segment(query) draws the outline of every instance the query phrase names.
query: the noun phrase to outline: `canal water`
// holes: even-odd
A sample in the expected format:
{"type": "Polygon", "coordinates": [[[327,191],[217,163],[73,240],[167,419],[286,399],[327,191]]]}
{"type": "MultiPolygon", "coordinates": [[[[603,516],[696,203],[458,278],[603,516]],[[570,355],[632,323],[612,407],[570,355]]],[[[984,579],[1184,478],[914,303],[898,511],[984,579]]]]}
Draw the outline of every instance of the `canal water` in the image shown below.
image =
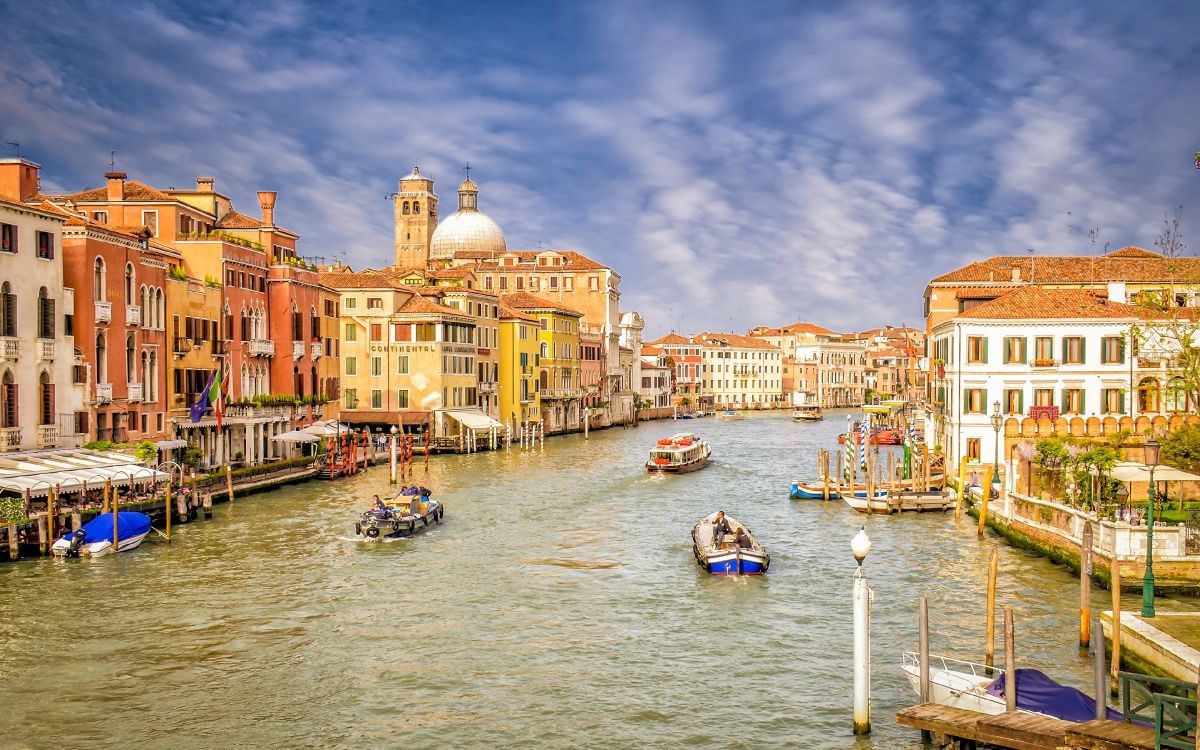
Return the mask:
{"type": "MultiPolygon", "coordinates": [[[[990,547],[1000,543],[999,603],[1016,607],[1018,662],[1088,690],[1090,661],[1076,649],[1078,581],[1067,570],[988,538],[977,541],[973,520],[940,513],[865,518],[840,503],[788,500],[789,481],[814,475],[817,447],[833,448],[845,416],[834,413],[822,423],[796,424],[785,414],[759,414],[737,421],[657,422],[548,440],[542,448],[435,458],[428,475],[416,474],[447,506],[446,523],[415,539],[371,544],[355,540],[354,519],[372,493],[388,491],[386,465],[344,482],[310,482],[216,506],[214,520],[175,527],[171,545],[154,538],[120,559],[24,561],[0,567],[0,747],[289,748],[491,747],[920,748],[917,732],[895,725],[894,713],[915,700],[898,668],[903,650],[916,648],[918,595],[930,596],[933,652],[982,661],[985,575],[990,547]],[[851,736],[851,538],[866,520],[874,547],[865,565],[873,590],[873,733],[866,739],[851,736]],[[706,576],[693,561],[689,532],[696,520],[719,507],[751,527],[773,556],[769,576],[743,579],[706,576]],[[653,441],[687,428],[713,443],[714,463],[704,471],[676,477],[647,476],[641,466],[653,441]]],[[[1107,592],[1095,591],[1094,611],[1108,606],[1107,592]]]]}

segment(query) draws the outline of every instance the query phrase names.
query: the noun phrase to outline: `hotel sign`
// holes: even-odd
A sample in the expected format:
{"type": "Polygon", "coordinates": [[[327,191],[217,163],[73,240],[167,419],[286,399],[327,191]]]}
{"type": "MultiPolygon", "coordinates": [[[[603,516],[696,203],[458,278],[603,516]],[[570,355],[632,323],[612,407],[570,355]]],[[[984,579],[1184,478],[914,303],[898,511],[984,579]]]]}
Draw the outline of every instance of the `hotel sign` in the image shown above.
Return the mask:
{"type": "Polygon", "coordinates": [[[432,344],[403,344],[393,343],[388,345],[378,344],[373,344],[368,348],[372,352],[393,352],[402,353],[425,352],[432,352],[436,351],[436,347],[432,344]]]}

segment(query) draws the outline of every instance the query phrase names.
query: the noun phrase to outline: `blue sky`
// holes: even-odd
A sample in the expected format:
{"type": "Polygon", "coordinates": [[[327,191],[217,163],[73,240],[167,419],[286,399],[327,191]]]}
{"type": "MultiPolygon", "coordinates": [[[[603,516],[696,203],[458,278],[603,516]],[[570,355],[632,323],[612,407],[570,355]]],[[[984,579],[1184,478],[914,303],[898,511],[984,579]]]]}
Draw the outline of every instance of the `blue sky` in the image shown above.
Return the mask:
{"type": "Polygon", "coordinates": [[[1182,204],[1190,255],[1200,244],[1200,173],[1191,166],[1200,136],[1200,3],[849,2],[339,3],[0,2],[0,141],[19,141],[22,154],[42,164],[46,190],[99,187],[113,148],[121,170],[152,185],[184,187],[209,174],[243,211],[257,216],[256,190],[279,190],[278,222],[301,233],[305,255],[344,258],[357,268],[391,260],[391,204],[383,199],[415,162],[434,177],[447,216],[466,161],[480,186],[480,207],[502,226],[510,248],[571,247],[610,264],[622,275],[622,307],[644,313],[649,332],[744,329],[807,320],[841,330],[920,321],[922,288],[930,277],[976,259],[998,253],[1083,254],[1134,244],[1151,248],[1166,212],[1182,204]]]}

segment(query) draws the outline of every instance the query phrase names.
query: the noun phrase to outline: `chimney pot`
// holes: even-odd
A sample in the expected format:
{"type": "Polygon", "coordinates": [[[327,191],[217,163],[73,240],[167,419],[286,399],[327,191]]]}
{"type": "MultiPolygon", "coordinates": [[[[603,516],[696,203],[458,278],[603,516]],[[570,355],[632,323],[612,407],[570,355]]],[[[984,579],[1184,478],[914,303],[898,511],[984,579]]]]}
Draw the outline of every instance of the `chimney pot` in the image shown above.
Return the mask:
{"type": "Polygon", "coordinates": [[[274,226],[273,211],[276,202],[277,194],[275,191],[258,191],[258,195],[262,212],[262,222],[264,226],[274,226]]]}
{"type": "Polygon", "coordinates": [[[104,174],[107,181],[107,199],[111,201],[118,201],[123,200],[124,187],[124,182],[127,178],[127,174],[123,172],[109,172],[104,174]]]}
{"type": "Polygon", "coordinates": [[[1021,281],[1021,273],[1019,268],[1013,266],[1012,271],[1012,277],[1011,275],[1012,282],[1017,283],[1021,281]]]}
{"type": "Polygon", "coordinates": [[[209,193],[214,192],[214,178],[210,177],[199,177],[197,180],[197,191],[209,193]]]}

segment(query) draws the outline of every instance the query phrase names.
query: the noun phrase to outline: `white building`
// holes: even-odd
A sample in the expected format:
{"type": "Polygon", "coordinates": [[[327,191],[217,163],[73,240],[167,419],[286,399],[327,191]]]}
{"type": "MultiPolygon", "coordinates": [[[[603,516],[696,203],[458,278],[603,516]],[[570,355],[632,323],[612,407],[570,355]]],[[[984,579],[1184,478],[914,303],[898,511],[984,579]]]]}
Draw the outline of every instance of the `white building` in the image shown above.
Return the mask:
{"type": "Polygon", "coordinates": [[[952,466],[963,456],[986,463],[995,462],[996,433],[989,418],[996,408],[1005,417],[1038,417],[1043,410],[1051,418],[1102,418],[1188,412],[1188,398],[1182,384],[1163,369],[1164,353],[1143,349],[1140,357],[1132,356],[1131,329],[1136,324],[1149,329],[1164,313],[1118,301],[1124,290],[1112,289],[1112,300],[1093,291],[1024,287],[972,308],[936,325],[931,332],[933,419],[926,421],[928,445],[942,445],[952,466]]]}
{"type": "MultiPolygon", "coordinates": [[[[12,196],[0,196],[0,450],[79,446],[81,427],[87,423],[83,402],[86,373],[81,359],[76,367],[73,321],[74,293],[63,286],[62,237],[65,215],[13,202],[12,196]]],[[[3,166],[19,168],[29,163],[2,159],[3,166]]]]}
{"type": "Polygon", "coordinates": [[[653,346],[643,346],[639,355],[640,382],[638,390],[640,400],[651,408],[671,407],[671,394],[672,369],[669,363],[669,357],[662,348],[653,346]]]}
{"type": "Polygon", "coordinates": [[[788,399],[793,403],[815,403],[827,408],[848,406],[857,407],[864,403],[867,385],[866,354],[867,342],[863,340],[848,340],[842,335],[811,323],[797,323],[781,328],[758,327],[750,331],[750,336],[780,348],[788,356],[793,358],[795,375],[788,399]]]}
{"type": "Polygon", "coordinates": [[[705,332],[692,337],[691,341],[701,346],[702,392],[712,394],[716,408],[779,408],[791,402],[782,392],[782,349],[760,339],[734,334],[705,332]]]}

